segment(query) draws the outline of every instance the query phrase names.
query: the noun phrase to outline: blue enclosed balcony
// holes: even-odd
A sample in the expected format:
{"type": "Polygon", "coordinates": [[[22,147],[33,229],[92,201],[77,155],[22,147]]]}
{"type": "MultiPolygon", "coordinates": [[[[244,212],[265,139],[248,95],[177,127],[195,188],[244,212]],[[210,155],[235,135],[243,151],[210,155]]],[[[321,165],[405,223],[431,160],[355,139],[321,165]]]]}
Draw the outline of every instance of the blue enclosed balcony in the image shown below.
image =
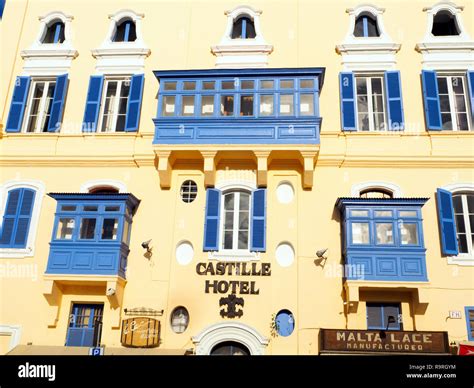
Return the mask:
{"type": "Polygon", "coordinates": [[[351,281],[412,282],[424,282],[428,280],[427,275],[421,208],[428,199],[424,198],[339,198],[336,204],[341,213],[342,219],[342,230],[343,250],[345,269],[345,279],[351,281]]]}
{"type": "Polygon", "coordinates": [[[57,200],[57,207],[46,273],[48,275],[74,275],[113,276],[125,279],[132,221],[133,215],[139,203],[137,198],[131,194],[114,194],[52,193],[48,195],[57,200]]]}
{"type": "Polygon", "coordinates": [[[319,93],[323,84],[324,68],[308,68],[290,69],[286,69],[204,70],[176,71],[154,71],[160,83],[157,118],[153,120],[155,124],[155,133],[154,144],[318,144],[321,121],[319,110],[319,93]]]}
{"type": "Polygon", "coordinates": [[[154,149],[158,159],[157,167],[162,187],[169,187],[171,165],[179,158],[187,160],[195,158],[203,160],[206,185],[212,186],[216,163],[219,159],[218,152],[226,152],[226,158],[231,152],[239,152],[238,158],[257,159],[258,186],[266,186],[266,169],[270,159],[297,159],[304,168],[303,186],[311,188],[315,157],[319,151],[321,119],[319,107],[319,97],[324,78],[324,68],[281,68],[276,69],[229,69],[162,71],[154,72],[160,84],[158,99],[157,117],[153,120],[155,125],[154,149]]]}

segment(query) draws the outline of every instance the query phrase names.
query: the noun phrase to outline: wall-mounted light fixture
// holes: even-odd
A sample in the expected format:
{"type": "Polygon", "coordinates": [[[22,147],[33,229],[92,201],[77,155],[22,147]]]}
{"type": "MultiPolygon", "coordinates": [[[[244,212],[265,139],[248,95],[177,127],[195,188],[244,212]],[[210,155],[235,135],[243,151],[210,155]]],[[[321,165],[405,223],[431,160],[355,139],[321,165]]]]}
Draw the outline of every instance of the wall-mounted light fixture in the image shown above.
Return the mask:
{"type": "Polygon", "coordinates": [[[328,248],[323,248],[325,249],[321,249],[316,252],[317,259],[314,260],[314,263],[318,266],[324,267],[326,263],[327,257],[326,252],[327,254],[328,248]]]}
{"type": "Polygon", "coordinates": [[[144,241],[141,245],[142,247],[142,248],[146,249],[146,251],[144,255],[147,259],[151,259],[152,253],[152,249],[153,249],[150,245],[152,239],[144,241]]]}

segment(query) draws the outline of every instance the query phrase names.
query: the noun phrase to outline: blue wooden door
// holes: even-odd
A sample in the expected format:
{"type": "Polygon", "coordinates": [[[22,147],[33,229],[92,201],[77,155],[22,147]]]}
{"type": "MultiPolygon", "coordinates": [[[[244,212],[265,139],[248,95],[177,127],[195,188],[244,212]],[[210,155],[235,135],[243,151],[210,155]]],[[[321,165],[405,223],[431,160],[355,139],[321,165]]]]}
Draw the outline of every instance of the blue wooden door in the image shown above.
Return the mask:
{"type": "Polygon", "coordinates": [[[103,305],[93,304],[74,304],[72,310],[70,317],[68,331],[67,333],[66,346],[82,346],[91,347],[98,344],[94,344],[94,335],[95,329],[98,336],[100,336],[100,332],[103,312],[103,305]]]}

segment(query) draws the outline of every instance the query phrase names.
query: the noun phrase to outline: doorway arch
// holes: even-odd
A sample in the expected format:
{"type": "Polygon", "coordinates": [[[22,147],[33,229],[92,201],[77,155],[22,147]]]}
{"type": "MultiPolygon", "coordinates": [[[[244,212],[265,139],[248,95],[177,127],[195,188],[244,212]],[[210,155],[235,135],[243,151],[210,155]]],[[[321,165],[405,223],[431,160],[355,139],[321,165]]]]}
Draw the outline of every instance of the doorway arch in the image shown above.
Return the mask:
{"type": "Polygon", "coordinates": [[[242,344],[238,342],[232,341],[224,341],[214,346],[211,350],[210,355],[223,355],[227,356],[232,355],[230,356],[242,355],[246,356],[250,355],[250,351],[247,347],[242,344]]]}
{"type": "Polygon", "coordinates": [[[196,355],[210,355],[215,348],[220,345],[226,346],[225,342],[232,342],[237,349],[237,344],[244,349],[248,349],[250,355],[263,355],[269,342],[268,338],[263,337],[260,333],[250,326],[236,322],[225,322],[212,325],[206,328],[197,335],[192,338],[193,342],[196,347],[196,355]]]}

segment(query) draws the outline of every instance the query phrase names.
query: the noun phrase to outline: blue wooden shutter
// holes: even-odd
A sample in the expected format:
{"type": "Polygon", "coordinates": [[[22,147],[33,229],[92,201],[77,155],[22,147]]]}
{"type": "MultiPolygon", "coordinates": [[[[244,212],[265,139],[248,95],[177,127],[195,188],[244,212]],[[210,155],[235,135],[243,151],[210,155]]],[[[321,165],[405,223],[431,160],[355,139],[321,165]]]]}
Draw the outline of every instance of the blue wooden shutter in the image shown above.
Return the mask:
{"type": "Polygon", "coordinates": [[[60,75],[56,78],[56,82],[51,111],[50,120],[48,126],[48,132],[59,132],[62,119],[63,112],[68,82],[68,74],[63,74],[65,75],[60,75]]]}
{"type": "Polygon", "coordinates": [[[6,126],[6,132],[20,132],[23,120],[24,113],[26,105],[30,82],[30,77],[20,76],[16,78],[15,86],[12,99],[9,113],[6,126]]]}
{"type": "Polygon", "coordinates": [[[35,196],[35,191],[28,189],[23,189],[21,204],[18,215],[15,236],[13,243],[14,247],[22,248],[26,247],[27,240],[33,207],[35,196]]]}
{"type": "Polygon", "coordinates": [[[2,224],[2,231],[0,241],[0,245],[4,247],[11,247],[12,238],[14,233],[15,223],[17,215],[17,211],[20,200],[22,189],[16,189],[14,190],[10,190],[8,193],[7,201],[2,224]]]}
{"type": "Polygon", "coordinates": [[[384,75],[386,90],[386,102],[388,114],[389,130],[404,130],[404,118],[401,87],[400,72],[398,71],[386,71],[384,75]]]}
{"type": "Polygon", "coordinates": [[[474,122],[474,71],[468,71],[467,74],[468,84],[469,94],[471,109],[471,116],[473,124],[474,122]]]}
{"type": "Polygon", "coordinates": [[[139,123],[140,113],[144,81],[144,74],[139,74],[137,75],[133,75],[131,79],[131,83],[128,101],[125,131],[137,131],[139,123]]]}
{"type": "Polygon", "coordinates": [[[353,72],[340,72],[340,87],[341,109],[341,119],[344,132],[345,131],[355,131],[357,127],[356,126],[356,105],[355,84],[354,86],[355,78],[353,72]]]}
{"type": "Polygon", "coordinates": [[[435,71],[422,70],[422,75],[423,93],[424,101],[425,117],[428,130],[442,130],[442,125],[439,94],[438,92],[437,76],[435,71]]]}
{"type": "Polygon", "coordinates": [[[25,248],[26,245],[35,196],[35,190],[22,189],[15,189],[8,192],[7,202],[3,219],[0,241],[0,246],[15,248],[25,248]]]}
{"type": "Polygon", "coordinates": [[[214,189],[207,189],[207,194],[205,216],[204,239],[204,251],[218,251],[219,245],[219,226],[220,208],[221,194],[220,190],[214,189]]]}
{"type": "Polygon", "coordinates": [[[266,249],[266,189],[258,189],[252,192],[252,199],[251,232],[251,251],[264,252],[266,249]]]}
{"type": "Polygon", "coordinates": [[[85,132],[97,132],[97,127],[98,119],[102,94],[102,90],[104,78],[103,76],[91,76],[90,79],[85,110],[82,130],[85,132]]]}
{"type": "Polygon", "coordinates": [[[437,198],[439,223],[441,239],[442,253],[445,255],[458,255],[458,248],[453,206],[452,196],[451,192],[441,189],[437,189],[437,198]]]}

